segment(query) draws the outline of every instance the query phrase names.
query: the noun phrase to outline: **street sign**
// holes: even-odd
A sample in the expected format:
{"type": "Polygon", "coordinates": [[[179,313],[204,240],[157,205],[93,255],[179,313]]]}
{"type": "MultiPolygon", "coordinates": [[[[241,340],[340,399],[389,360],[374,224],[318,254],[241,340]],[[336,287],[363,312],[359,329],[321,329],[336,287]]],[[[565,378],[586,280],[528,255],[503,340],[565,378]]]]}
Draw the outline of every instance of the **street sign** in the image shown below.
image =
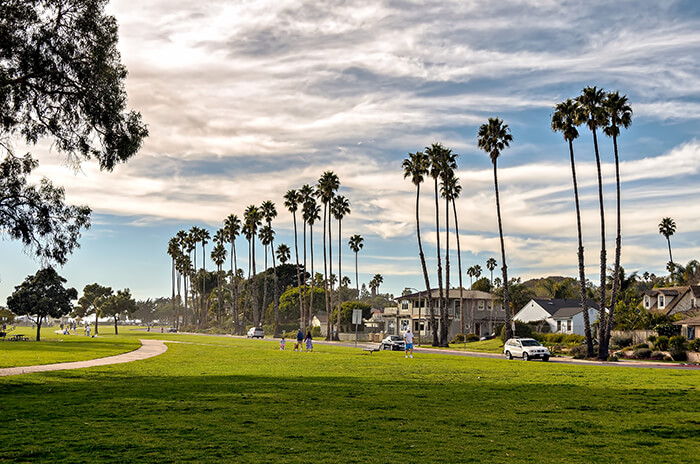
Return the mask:
{"type": "Polygon", "coordinates": [[[352,319],[352,323],[357,325],[362,324],[362,310],[360,309],[355,309],[353,310],[352,319]]]}

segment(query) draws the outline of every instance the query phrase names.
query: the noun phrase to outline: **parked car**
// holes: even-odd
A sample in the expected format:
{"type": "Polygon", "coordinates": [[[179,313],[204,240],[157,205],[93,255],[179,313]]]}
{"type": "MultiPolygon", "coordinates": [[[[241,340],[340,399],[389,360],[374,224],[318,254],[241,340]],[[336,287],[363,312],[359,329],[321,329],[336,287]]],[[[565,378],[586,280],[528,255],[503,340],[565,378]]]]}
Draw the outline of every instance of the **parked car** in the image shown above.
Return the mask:
{"type": "Polygon", "coordinates": [[[525,361],[533,359],[541,359],[545,362],[548,361],[551,355],[548,349],[540,344],[537,340],[530,338],[510,338],[504,345],[504,353],[507,359],[511,359],[514,357],[521,357],[525,361]]]}
{"type": "Polygon", "coordinates": [[[383,339],[381,343],[381,350],[404,351],[405,349],[405,343],[404,339],[400,336],[395,335],[391,335],[383,339]]]}
{"type": "Polygon", "coordinates": [[[178,331],[177,328],[173,327],[170,327],[166,330],[170,333],[176,333],[178,331]]]}
{"type": "Polygon", "coordinates": [[[260,339],[264,338],[264,332],[263,328],[259,327],[253,327],[248,330],[247,334],[247,338],[260,338],[260,339]]]}

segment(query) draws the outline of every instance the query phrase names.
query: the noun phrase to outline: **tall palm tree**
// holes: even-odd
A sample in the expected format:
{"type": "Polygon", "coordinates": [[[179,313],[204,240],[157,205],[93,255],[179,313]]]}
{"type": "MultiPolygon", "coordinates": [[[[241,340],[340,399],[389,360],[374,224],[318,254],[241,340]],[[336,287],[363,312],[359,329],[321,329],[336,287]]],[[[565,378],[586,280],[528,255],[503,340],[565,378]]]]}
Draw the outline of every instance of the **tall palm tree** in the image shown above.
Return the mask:
{"type": "Polygon", "coordinates": [[[457,177],[452,174],[445,186],[446,193],[451,202],[454,216],[458,262],[458,274],[460,293],[460,305],[459,310],[461,325],[461,333],[465,333],[465,316],[463,308],[464,299],[463,290],[461,255],[460,237],[458,223],[458,219],[456,205],[456,200],[461,193],[462,188],[457,177]]]}
{"type": "MultiPolygon", "coordinates": [[[[608,117],[603,105],[605,102],[605,92],[601,89],[589,86],[583,89],[581,95],[575,99],[579,105],[584,115],[585,123],[591,131],[593,135],[594,149],[596,161],[598,181],[598,190],[601,232],[600,275],[600,299],[599,322],[599,333],[603,334],[607,333],[607,326],[606,307],[607,303],[605,282],[607,269],[607,261],[605,237],[605,224],[604,203],[601,165],[597,139],[597,128],[606,126],[608,117]]],[[[603,350],[599,350],[599,359],[608,359],[603,357],[603,350]]]]}
{"type": "Polygon", "coordinates": [[[202,291],[200,296],[201,300],[200,313],[200,322],[206,324],[208,321],[208,312],[206,306],[205,308],[206,302],[205,296],[206,288],[205,290],[206,276],[206,257],[205,246],[211,238],[210,233],[205,229],[201,229],[200,236],[199,236],[202,247],[202,291]]]}
{"type": "Polygon", "coordinates": [[[176,268],[175,264],[180,252],[179,242],[177,237],[174,237],[169,240],[167,251],[167,253],[171,258],[171,304],[173,315],[174,320],[176,320],[175,297],[175,288],[176,268]]]}
{"type": "MultiPolygon", "coordinates": [[[[305,183],[299,190],[299,201],[302,206],[303,234],[303,268],[304,272],[302,273],[303,289],[300,289],[300,294],[303,307],[306,305],[307,285],[307,272],[308,267],[307,256],[307,228],[308,224],[307,219],[309,212],[310,205],[315,204],[315,189],[310,185],[305,183]]],[[[306,326],[306,321],[302,319],[302,325],[306,326]]],[[[305,318],[305,311],[301,316],[305,318]]]]}
{"type": "Polygon", "coordinates": [[[491,286],[493,287],[494,284],[493,279],[493,271],[497,266],[497,262],[495,258],[491,257],[487,260],[486,264],[487,270],[488,268],[491,274],[490,279],[491,286]]]}
{"type": "Polygon", "coordinates": [[[260,241],[264,248],[264,271],[262,275],[263,279],[263,297],[261,306],[263,314],[266,312],[267,304],[267,265],[268,249],[272,244],[274,236],[274,232],[271,226],[265,224],[260,230],[258,234],[260,241]]]}
{"type": "MultiPolygon", "coordinates": [[[[619,156],[617,138],[620,132],[620,127],[628,129],[632,122],[632,109],[626,95],[620,95],[619,91],[615,91],[607,94],[604,104],[604,109],[607,114],[609,124],[603,128],[603,132],[613,140],[616,177],[616,239],[615,258],[613,272],[613,276],[620,276],[621,237],[621,208],[620,189],[619,156]]],[[[618,279],[614,278],[612,284],[610,310],[607,316],[606,330],[600,347],[601,355],[607,359],[610,333],[614,317],[614,310],[617,300],[619,284],[618,279]]]]}
{"type": "Polygon", "coordinates": [[[276,254],[277,258],[280,262],[282,264],[286,264],[286,262],[290,259],[291,253],[290,249],[287,244],[282,243],[277,247],[276,254]]]}
{"type": "Polygon", "coordinates": [[[457,167],[456,159],[457,155],[450,150],[444,147],[440,161],[441,167],[440,177],[441,195],[445,200],[445,222],[446,236],[445,244],[446,248],[445,253],[445,291],[444,306],[445,310],[441,314],[440,346],[448,346],[449,342],[448,336],[449,322],[449,301],[450,279],[450,206],[452,199],[452,193],[450,185],[453,181],[455,171],[457,167]]]}
{"type": "Polygon", "coordinates": [[[472,285],[473,287],[473,279],[475,275],[476,271],[474,266],[470,266],[467,270],[467,274],[470,278],[470,290],[472,285]]]}
{"type": "Polygon", "coordinates": [[[362,236],[358,234],[354,234],[356,235],[351,236],[349,240],[349,247],[355,254],[356,281],[357,296],[358,302],[360,297],[359,288],[358,259],[358,255],[359,251],[363,248],[363,244],[364,240],[362,236]]]}
{"type": "Polygon", "coordinates": [[[263,217],[271,231],[270,249],[272,254],[273,268],[273,280],[274,284],[273,295],[275,317],[274,336],[279,338],[279,310],[278,279],[276,271],[276,263],[274,251],[274,231],[271,224],[272,220],[277,216],[277,212],[274,202],[267,200],[261,205],[263,217]]]}
{"type": "Polygon", "coordinates": [[[569,147],[577,223],[579,286],[580,302],[583,313],[584,321],[584,330],[587,348],[587,358],[594,357],[593,343],[590,325],[590,320],[589,313],[587,309],[586,292],[586,285],[583,241],[580,208],[573,142],[579,135],[577,128],[585,116],[578,105],[574,100],[568,99],[564,102],[560,103],[556,106],[552,116],[551,127],[554,132],[561,132],[569,147]]]}
{"type": "Polygon", "coordinates": [[[192,226],[189,231],[189,244],[191,247],[191,251],[194,255],[192,260],[193,270],[195,277],[194,281],[190,278],[191,290],[193,295],[192,300],[194,323],[199,324],[197,315],[198,313],[199,301],[194,297],[197,293],[196,284],[197,250],[197,245],[200,241],[202,229],[196,226],[192,226]]]}
{"type": "Polygon", "coordinates": [[[659,225],[659,233],[664,236],[667,240],[669,253],[669,262],[673,263],[670,241],[670,237],[675,234],[676,230],[676,224],[674,220],[670,217],[666,217],[662,219],[659,225]]]}
{"type": "Polygon", "coordinates": [[[341,252],[342,244],[342,219],[351,212],[349,201],[343,195],[338,195],[333,199],[332,206],[332,213],[334,217],[338,222],[338,280],[339,284],[338,288],[337,309],[338,307],[337,316],[337,323],[338,333],[340,330],[340,310],[342,302],[341,287],[340,282],[342,282],[342,262],[341,258],[342,254],[341,252]]]}
{"type": "Polygon", "coordinates": [[[372,291],[372,297],[376,297],[378,293],[378,290],[380,286],[383,282],[383,278],[384,277],[379,274],[375,274],[375,276],[370,280],[369,285],[372,291]]]}
{"type": "Polygon", "coordinates": [[[306,322],[310,331],[313,317],[313,304],[315,283],[314,282],[314,260],[313,249],[314,251],[313,242],[313,226],[320,218],[320,211],[321,207],[316,202],[315,197],[309,197],[304,204],[304,219],[309,227],[310,249],[310,262],[311,266],[310,273],[310,284],[309,307],[306,322]]]}
{"type": "Polygon", "coordinates": [[[513,336],[511,324],[511,312],[509,304],[507,268],[502,223],[498,185],[497,168],[497,160],[503,150],[508,147],[513,139],[508,125],[498,118],[489,118],[488,123],[482,124],[479,129],[478,134],[478,147],[484,151],[489,155],[493,165],[495,194],[501,251],[502,261],[503,289],[503,301],[506,318],[506,338],[510,338],[513,336]]]}
{"type": "MultiPolygon", "coordinates": [[[[287,210],[291,212],[293,216],[294,232],[294,243],[296,262],[297,284],[298,282],[299,296],[300,320],[300,328],[303,328],[303,312],[301,279],[299,265],[298,239],[298,235],[296,217],[296,212],[298,208],[300,197],[298,193],[295,189],[291,189],[284,195],[284,205],[287,210]]],[[[303,272],[306,272],[305,268],[303,272]]]]}
{"type": "MultiPolygon", "coordinates": [[[[430,147],[426,147],[425,152],[429,160],[429,172],[434,181],[435,215],[436,239],[437,271],[437,275],[439,294],[438,305],[441,309],[441,321],[442,319],[442,314],[446,312],[447,308],[444,301],[443,280],[440,239],[439,212],[439,197],[438,180],[443,170],[442,164],[444,147],[438,143],[434,143],[430,147]]],[[[437,346],[440,344],[438,340],[438,331],[433,324],[433,346],[437,346]]],[[[443,328],[441,323],[439,334],[442,333],[443,328]]]]}
{"type": "Polygon", "coordinates": [[[420,230],[419,202],[420,198],[420,184],[424,181],[425,177],[428,173],[430,162],[429,157],[422,152],[410,153],[407,159],[403,160],[402,166],[404,171],[404,178],[410,177],[412,182],[416,187],[416,231],[420,258],[426,289],[428,308],[431,320],[431,325],[433,333],[433,346],[437,346],[437,332],[435,329],[435,314],[429,279],[425,257],[422,246],[420,230]]]}
{"type": "MultiPolygon", "coordinates": [[[[177,286],[178,292],[177,296],[178,306],[178,313],[176,319],[176,329],[179,329],[180,322],[181,280],[183,283],[183,287],[187,276],[184,274],[181,261],[185,254],[187,246],[188,235],[186,231],[181,230],[176,233],[176,237],[179,249],[178,250],[176,261],[177,281],[177,286]]],[[[185,294],[185,304],[187,299],[185,294]]]]}
{"type": "Polygon", "coordinates": [[[222,296],[221,281],[222,268],[227,256],[227,252],[224,246],[224,231],[220,229],[215,236],[215,238],[216,245],[211,252],[211,259],[217,266],[217,289],[218,315],[217,315],[219,324],[221,324],[222,320],[221,300],[222,296]],[[219,241],[216,240],[219,237],[219,241]]]}
{"type": "Polygon", "coordinates": [[[227,238],[227,242],[231,244],[231,268],[232,290],[232,298],[234,302],[233,309],[234,313],[233,317],[234,329],[234,333],[240,333],[239,320],[239,316],[240,310],[238,293],[237,264],[236,247],[235,242],[241,231],[241,222],[237,215],[231,213],[224,221],[224,228],[227,238]]]}
{"type": "Polygon", "coordinates": [[[324,262],[324,280],[326,307],[326,312],[328,316],[327,333],[327,339],[332,339],[332,316],[331,318],[332,297],[329,293],[329,277],[332,272],[332,255],[331,240],[332,236],[330,228],[331,224],[330,203],[340,185],[339,180],[337,175],[331,171],[325,171],[318,180],[317,189],[317,195],[323,204],[323,223],[324,227],[323,232],[324,262]],[[326,237],[328,237],[328,247],[327,249],[326,237]]]}
{"type": "Polygon", "coordinates": [[[255,243],[258,229],[262,221],[262,215],[258,207],[254,205],[249,205],[244,212],[245,226],[247,234],[247,239],[249,236],[251,262],[252,274],[251,283],[253,287],[252,292],[253,316],[255,326],[260,326],[262,317],[261,317],[258,299],[258,293],[256,283],[255,243]]]}

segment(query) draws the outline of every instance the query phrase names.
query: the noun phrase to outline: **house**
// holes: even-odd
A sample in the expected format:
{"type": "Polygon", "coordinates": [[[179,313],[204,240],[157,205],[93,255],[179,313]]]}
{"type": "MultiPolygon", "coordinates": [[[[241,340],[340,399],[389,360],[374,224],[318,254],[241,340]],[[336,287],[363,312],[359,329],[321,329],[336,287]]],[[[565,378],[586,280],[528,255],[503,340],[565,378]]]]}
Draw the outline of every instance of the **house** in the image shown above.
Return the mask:
{"type": "Polygon", "coordinates": [[[655,288],[643,293],[643,307],[650,311],[660,312],[666,315],[672,315],[678,313],[684,313],[697,308],[700,297],[700,285],[693,285],[691,286],[684,286],[660,288],[655,288]]]}
{"type": "Polygon", "coordinates": [[[681,325],[681,335],[685,336],[687,340],[692,340],[699,336],[700,336],[700,316],[695,316],[674,323],[674,325],[681,325]]]}
{"type": "MultiPolygon", "coordinates": [[[[581,307],[581,299],[556,299],[536,298],[529,301],[512,319],[517,320],[525,323],[530,322],[545,321],[549,326],[551,332],[584,335],[584,313],[581,307]]],[[[590,300],[587,304],[589,313],[589,320],[592,325],[597,319],[597,313],[599,306],[590,300]]]]}
{"type": "MultiPolygon", "coordinates": [[[[505,323],[505,313],[493,294],[487,292],[463,289],[460,296],[460,289],[453,288],[447,293],[448,329],[448,336],[451,340],[456,334],[464,332],[483,336],[493,333],[496,325],[505,323]]],[[[387,334],[401,334],[410,326],[417,337],[432,337],[432,329],[428,305],[428,294],[432,298],[435,311],[436,323],[436,328],[439,329],[441,309],[439,289],[432,289],[430,295],[426,290],[410,294],[410,289],[406,289],[403,295],[396,298],[398,302],[398,307],[387,312],[389,308],[385,308],[383,316],[386,322],[385,330],[387,334]]]]}

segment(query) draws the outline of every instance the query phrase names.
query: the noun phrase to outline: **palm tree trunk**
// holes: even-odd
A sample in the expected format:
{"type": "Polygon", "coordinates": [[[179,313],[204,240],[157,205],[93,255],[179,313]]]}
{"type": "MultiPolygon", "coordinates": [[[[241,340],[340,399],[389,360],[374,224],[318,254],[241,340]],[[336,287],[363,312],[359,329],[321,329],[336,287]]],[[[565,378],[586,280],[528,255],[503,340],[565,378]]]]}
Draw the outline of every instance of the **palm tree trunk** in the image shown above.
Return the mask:
{"type": "Polygon", "coordinates": [[[267,268],[268,248],[266,245],[264,248],[264,272],[262,275],[264,276],[263,291],[263,299],[261,307],[261,311],[262,319],[264,319],[264,315],[266,311],[267,305],[266,307],[267,297],[267,287],[268,289],[267,280],[267,268]]]}
{"type": "MultiPolygon", "coordinates": [[[[171,286],[172,290],[171,297],[171,305],[173,313],[173,319],[175,320],[176,315],[175,302],[175,278],[176,274],[175,265],[175,260],[172,256],[171,263],[171,286]]],[[[174,321],[173,326],[177,325],[174,321]]]]}
{"type": "MultiPolygon", "coordinates": [[[[328,224],[328,259],[329,269],[328,273],[329,277],[329,284],[330,288],[329,295],[330,300],[329,305],[331,312],[333,311],[333,283],[331,279],[332,274],[332,264],[333,266],[332,257],[332,215],[330,209],[330,201],[329,201],[328,224]]],[[[338,340],[337,330],[338,332],[340,327],[334,327],[333,319],[329,313],[329,319],[331,322],[331,328],[334,332],[333,340],[338,340]]]]}
{"type": "Polygon", "coordinates": [[[667,240],[669,253],[669,258],[671,263],[673,263],[672,255],[671,250],[670,240],[670,236],[666,236],[667,240]]]}
{"type": "Polygon", "coordinates": [[[458,258],[459,285],[460,287],[460,306],[461,332],[463,335],[465,332],[465,322],[464,318],[465,316],[463,308],[463,290],[462,275],[461,254],[460,239],[457,214],[456,205],[455,199],[453,198],[452,202],[454,217],[455,227],[458,258]]]}
{"type": "Polygon", "coordinates": [[[314,267],[313,244],[313,227],[311,224],[309,228],[310,242],[310,255],[311,269],[310,276],[310,290],[309,302],[308,319],[307,326],[310,331],[312,327],[313,311],[314,287],[314,267]]]}
{"type": "MultiPolygon", "coordinates": [[[[439,293],[438,300],[440,302],[439,306],[442,306],[441,311],[441,321],[442,319],[442,315],[446,308],[443,301],[444,297],[442,282],[442,272],[440,239],[439,224],[439,215],[438,192],[438,183],[437,176],[434,180],[435,202],[436,229],[437,243],[437,273],[439,293]]],[[[433,346],[439,346],[440,344],[438,338],[438,330],[433,326],[433,346]]],[[[442,327],[440,327],[440,331],[442,331],[442,327]]]]}
{"type": "Polygon", "coordinates": [[[221,264],[217,265],[217,288],[218,296],[217,294],[218,306],[218,322],[220,326],[221,324],[222,319],[221,308],[221,299],[222,295],[221,288],[221,264]]]}
{"type": "Polygon", "coordinates": [[[233,318],[234,324],[234,334],[239,334],[239,321],[238,321],[240,309],[239,306],[238,293],[237,270],[235,239],[232,242],[231,262],[232,280],[232,296],[233,300],[232,309],[234,312],[233,318]]]}
{"type": "Polygon", "coordinates": [[[337,315],[337,319],[338,337],[340,332],[341,317],[340,310],[341,310],[342,298],[341,292],[342,286],[342,270],[341,266],[342,262],[341,257],[342,256],[341,251],[342,246],[341,239],[341,221],[339,218],[338,223],[338,257],[339,261],[338,268],[338,289],[337,302],[338,310],[337,315]]]}
{"type": "MultiPolygon", "coordinates": [[[[602,341],[607,330],[606,303],[606,265],[605,223],[604,206],[604,202],[602,186],[602,176],[599,152],[598,148],[596,131],[593,129],[593,137],[598,179],[598,189],[600,216],[601,232],[600,272],[600,301],[599,324],[599,342],[602,341]]],[[[607,359],[607,353],[603,353],[602,346],[599,349],[598,359],[607,359]]]]}
{"type": "MultiPolygon", "coordinates": [[[[420,188],[420,184],[417,184],[416,205],[416,228],[420,259],[426,288],[428,309],[430,314],[432,331],[435,332],[435,313],[433,304],[432,293],[430,285],[426,262],[423,250],[420,232],[419,209],[420,188]]],[[[433,346],[435,346],[435,336],[433,336],[433,346]]],[[[419,331],[421,322],[419,319],[419,331]]]]}
{"type": "Polygon", "coordinates": [[[615,159],[616,181],[616,237],[615,258],[613,272],[613,279],[611,293],[610,309],[607,316],[606,329],[602,337],[600,344],[601,357],[604,356],[607,360],[609,347],[610,333],[613,324],[615,304],[617,300],[619,285],[620,255],[621,255],[621,203],[620,184],[619,161],[617,141],[617,137],[613,134],[614,155],[615,159]]]}
{"type": "Polygon", "coordinates": [[[258,303],[258,294],[256,282],[256,278],[257,272],[256,273],[255,252],[255,242],[256,234],[253,234],[251,242],[252,244],[251,250],[252,270],[252,280],[253,292],[252,296],[253,312],[255,322],[254,323],[256,327],[261,327],[260,320],[260,309],[258,303]]]}
{"type": "Polygon", "coordinates": [[[507,268],[502,223],[500,206],[500,202],[497,175],[497,162],[494,158],[493,162],[494,170],[494,182],[497,211],[499,233],[502,259],[503,291],[503,303],[505,312],[506,326],[506,339],[512,338],[513,334],[511,323],[511,313],[509,305],[507,268]]]}
{"type": "Polygon", "coordinates": [[[273,273],[274,287],[273,292],[275,320],[274,327],[274,336],[279,338],[279,299],[278,278],[276,272],[276,263],[274,249],[274,239],[271,243],[272,256],[273,264],[273,273]]]}
{"type": "Polygon", "coordinates": [[[300,321],[300,328],[303,328],[302,322],[303,320],[303,311],[301,291],[301,281],[299,265],[298,240],[298,235],[296,219],[296,212],[293,212],[294,234],[294,242],[296,261],[296,269],[299,294],[300,321]]]}
{"type": "Polygon", "coordinates": [[[581,307],[583,311],[584,325],[584,331],[586,339],[587,351],[587,357],[591,359],[594,355],[592,338],[590,324],[590,320],[586,296],[586,282],[585,275],[584,252],[580,209],[575,162],[573,147],[573,141],[569,139],[570,158],[571,162],[573,185],[574,189],[577,224],[578,248],[578,260],[580,287],[580,293],[581,307]]]}
{"type": "Polygon", "coordinates": [[[440,339],[441,346],[445,347],[449,345],[449,301],[450,279],[449,250],[450,252],[449,239],[450,230],[449,225],[449,195],[446,195],[445,201],[446,235],[445,269],[445,280],[446,292],[444,304],[445,309],[441,315],[442,322],[441,325],[441,341],[440,339]]]}
{"type": "Polygon", "coordinates": [[[323,227],[323,238],[324,260],[324,282],[325,302],[325,306],[327,317],[327,333],[326,340],[331,340],[332,338],[331,326],[332,322],[332,315],[329,309],[328,281],[327,251],[326,244],[326,224],[327,206],[328,202],[324,202],[323,227]]]}
{"type": "Polygon", "coordinates": [[[203,252],[202,253],[203,263],[202,284],[201,305],[200,310],[201,322],[206,325],[208,321],[208,308],[206,308],[206,299],[205,295],[206,289],[205,290],[206,278],[206,267],[205,260],[206,258],[204,240],[202,243],[203,252]]]}
{"type": "Polygon", "coordinates": [[[307,222],[305,219],[303,222],[303,267],[304,271],[303,282],[303,292],[300,288],[300,308],[301,324],[303,328],[307,325],[306,316],[306,312],[302,308],[306,308],[306,297],[307,279],[306,275],[307,265],[307,259],[306,248],[307,238],[306,236],[307,222]]]}

